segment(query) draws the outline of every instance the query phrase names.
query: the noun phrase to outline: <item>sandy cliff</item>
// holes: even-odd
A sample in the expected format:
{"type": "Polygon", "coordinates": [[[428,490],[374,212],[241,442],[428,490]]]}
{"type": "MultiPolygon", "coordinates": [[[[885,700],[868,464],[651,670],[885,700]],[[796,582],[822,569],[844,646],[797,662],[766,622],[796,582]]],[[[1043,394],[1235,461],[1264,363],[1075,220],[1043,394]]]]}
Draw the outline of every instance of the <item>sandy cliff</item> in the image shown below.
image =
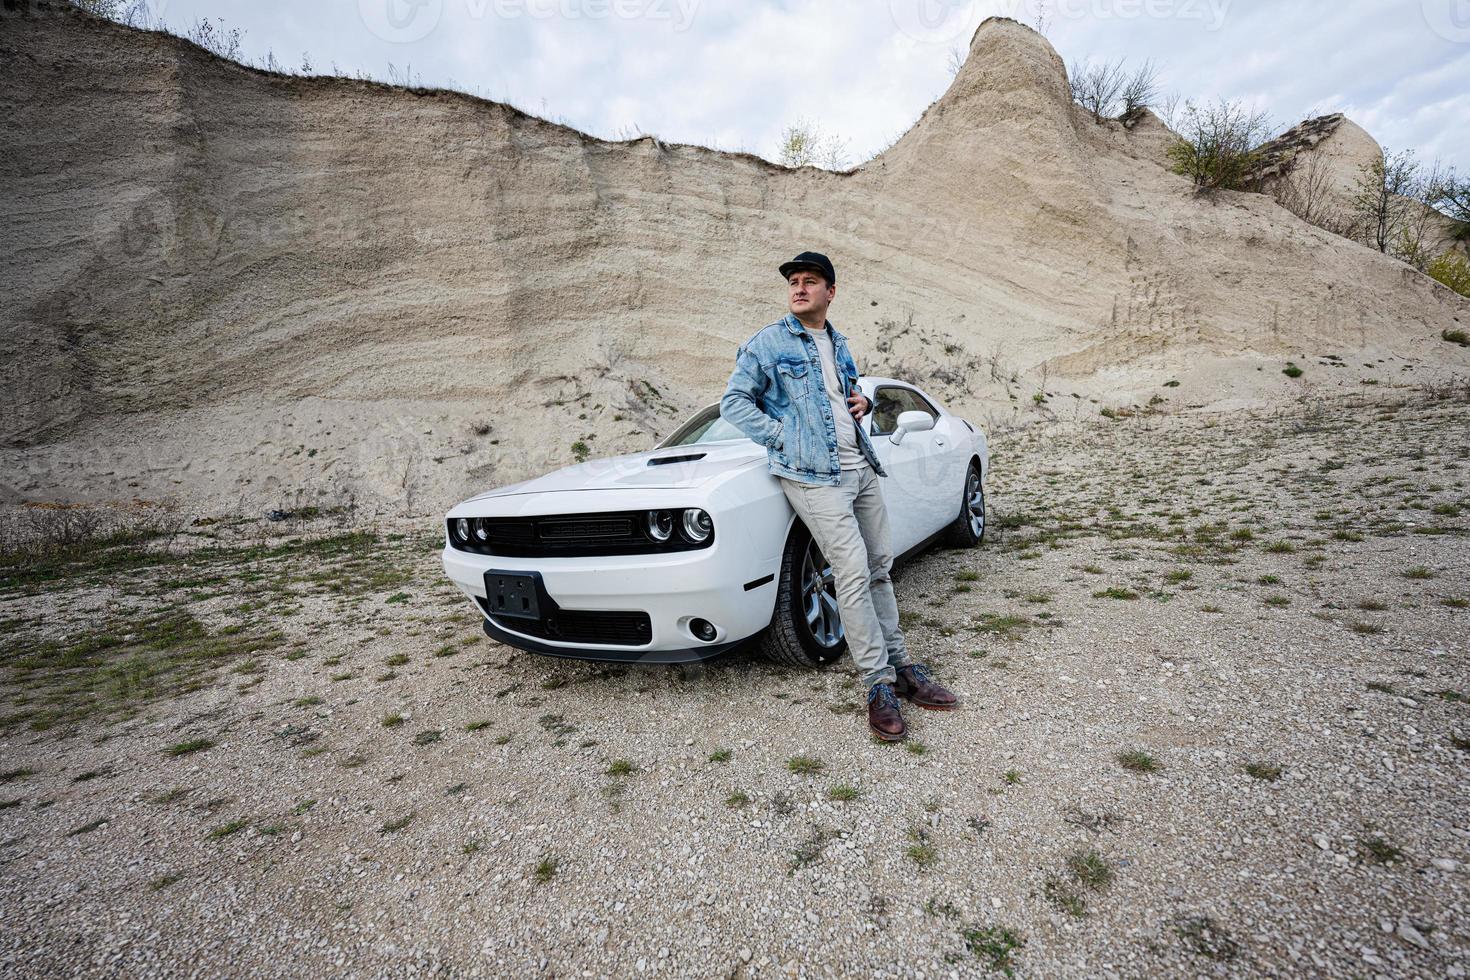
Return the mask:
{"type": "Polygon", "coordinates": [[[611,144],[473,97],[339,80],[272,76],[217,59],[182,41],[35,5],[0,17],[4,282],[0,286],[5,501],[170,499],[210,512],[352,498],[369,509],[435,512],[466,492],[567,462],[579,437],[598,454],[642,448],[722,390],[736,345],[783,310],[776,262],[805,247],[828,251],[840,271],[834,321],[850,335],[866,371],[912,374],[977,420],[1020,412],[1087,412],[1165,392],[1171,406],[1248,404],[1470,368],[1470,353],[1438,338],[1470,323],[1470,302],[1390,259],[1301,222],[1263,195],[1229,193],[1202,200],[1161,162],[1162,125],[1099,126],[1070,103],[1063,63],[1041,35],[1007,19],[984,22],[953,85],[891,149],[849,174],[784,170],[753,157],[643,140],[611,144]],[[1313,363],[1298,382],[1280,375],[1285,360],[1313,363]],[[1316,366],[1324,354],[1338,354],[1347,367],[1316,366]]]}

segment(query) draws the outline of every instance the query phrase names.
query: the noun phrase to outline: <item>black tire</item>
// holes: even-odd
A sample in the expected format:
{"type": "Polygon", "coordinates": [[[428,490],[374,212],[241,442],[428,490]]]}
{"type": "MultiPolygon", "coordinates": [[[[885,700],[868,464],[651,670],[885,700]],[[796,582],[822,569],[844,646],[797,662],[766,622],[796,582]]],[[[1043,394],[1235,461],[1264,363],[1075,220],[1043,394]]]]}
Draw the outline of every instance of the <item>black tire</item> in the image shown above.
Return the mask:
{"type": "Polygon", "coordinates": [[[983,542],[986,524],[986,507],[983,485],[978,465],[973,462],[969,466],[958,513],[955,519],[945,530],[944,539],[946,545],[953,548],[973,548],[983,542]]]}
{"type": "Polygon", "coordinates": [[[847,645],[836,606],[835,586],[830,569],[805,527],[797,522],[788,538],[782,559],[775,607],[770,625],[761,635],[757,647],[762,656],[776,664],[814,670],[831,663],[846,653],[847,645]],[[820,596],[811,592],[821,578],[820,596]]]}

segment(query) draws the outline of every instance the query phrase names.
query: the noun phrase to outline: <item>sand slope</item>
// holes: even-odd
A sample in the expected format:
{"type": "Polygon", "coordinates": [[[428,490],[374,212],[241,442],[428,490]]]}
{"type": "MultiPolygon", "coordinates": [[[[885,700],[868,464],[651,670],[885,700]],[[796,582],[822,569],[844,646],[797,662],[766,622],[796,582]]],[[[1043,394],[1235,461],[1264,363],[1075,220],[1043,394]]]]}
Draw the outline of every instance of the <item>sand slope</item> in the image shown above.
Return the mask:
{"type": "Polygon", "coordinates": [[[888,151],[850,174],[784,170],[753,157],[643,140],[609,144],[491,102],[343,80],[276,77],[219,60],[171,36],[138,32],[43,5],[0,18],[0,50],[7,80],[0,145],[5,276],[0,288],[5,501],[175,499],[197,511],[252,510],[320,498],[382,511],[435,512],[471,490],[569,462],[578,437],[600,454],[646,447],[690,409],[719,397],[737,344],[783,310],[775,263],[804,247],[832,254],[841,280],[833,320],[850,335],[867,372],[911,374],[978,420],[1145,400],[1173,378],[1169,406],[1267,404],[1324,386],[1332,390],[1470,368],[1470,353],[1438,339],[1470,322],[1470,303],[1397,262],[1303,223],[1260,194],[1200,199],[1161,163],[1162,126],[1151,120],[1131,131],[1097,125],[1069,102],[1063,63],[1042,36],[1012,20],[986,20],[950,90],[888,151]],[[1352,368],[1315,367],[1297,382],[1280,376],[1282,363],[1332,353],[1352,368]]]}

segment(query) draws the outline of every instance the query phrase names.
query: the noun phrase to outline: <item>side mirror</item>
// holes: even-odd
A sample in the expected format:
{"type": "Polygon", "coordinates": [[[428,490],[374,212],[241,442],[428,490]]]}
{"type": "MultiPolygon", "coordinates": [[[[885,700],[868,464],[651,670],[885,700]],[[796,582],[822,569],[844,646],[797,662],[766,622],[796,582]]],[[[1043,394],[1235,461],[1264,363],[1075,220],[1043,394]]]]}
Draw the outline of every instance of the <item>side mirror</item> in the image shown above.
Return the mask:
{"type": "Polygon", "coordinates": [[[897,420],[895,430],[890,436],[891,443],[895,445],[901,444],[906,433],[933,430],[936,420],[929,413],[917,410],[911,410],[900,413],[897,420]]]}

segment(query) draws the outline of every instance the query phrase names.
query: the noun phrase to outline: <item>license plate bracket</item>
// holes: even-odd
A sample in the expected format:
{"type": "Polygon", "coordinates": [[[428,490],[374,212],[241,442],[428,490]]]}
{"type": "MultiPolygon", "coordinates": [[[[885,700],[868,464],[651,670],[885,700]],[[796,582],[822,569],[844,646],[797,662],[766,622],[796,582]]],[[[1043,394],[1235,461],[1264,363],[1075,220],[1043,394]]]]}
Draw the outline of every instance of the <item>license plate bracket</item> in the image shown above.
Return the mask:
{"type": "Polygon", "coordinates": [[[539,621],[541,617],[539,596],[540,588],[540,574],[535,572],[515,571],[490,569],[484,573],[487,609],[491,615],[539,621]]]}

